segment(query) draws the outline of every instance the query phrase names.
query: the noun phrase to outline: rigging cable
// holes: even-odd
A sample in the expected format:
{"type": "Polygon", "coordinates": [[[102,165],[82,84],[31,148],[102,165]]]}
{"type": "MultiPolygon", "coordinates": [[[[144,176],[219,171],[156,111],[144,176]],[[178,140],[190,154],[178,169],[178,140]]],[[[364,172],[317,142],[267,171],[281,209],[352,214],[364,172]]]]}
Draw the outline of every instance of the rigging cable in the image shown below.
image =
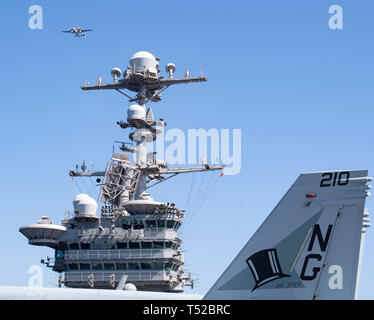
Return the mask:
{"type": "Polygon", "coordinates": [[[196,188],[198,193],[198,194],[193,204],[193,207],[190,209],[191,219],[187,225],[186,232],[187,230],[189,231],[185,233],[191,233],[195,228],[201,208],[203,204],[206,200],[207,195],[207,191],[209,191],[209,189],[212,179],[212,175],[206,179],[206,177],[208,173],[204,171],[201,184],[199,184],[199,188],[196,188]]]}
{"type": "Polygon", "coordinates": [[[198,226],[201,220],[205,214],[205,211],[212,199],[216,191],[221,179],[220,178],[217,182],[216,177],[216,173],[213,171],[208,182],[204,188],[207,191],[202,193],[204,197],[198,204],[196,210],[194,213],[194,218],[188,225],[188,229],[185,236],[185,240],[189,240],[189,239],[193,234],[198,226]]]}

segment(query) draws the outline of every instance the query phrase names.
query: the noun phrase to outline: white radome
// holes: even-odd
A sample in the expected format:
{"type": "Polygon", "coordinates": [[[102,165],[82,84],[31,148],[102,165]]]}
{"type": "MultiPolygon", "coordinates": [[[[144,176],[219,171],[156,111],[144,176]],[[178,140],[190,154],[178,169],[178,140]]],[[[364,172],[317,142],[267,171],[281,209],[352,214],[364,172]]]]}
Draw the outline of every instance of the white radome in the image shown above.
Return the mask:
{"type": "Polygon", "coordinates": [[[77,215],[96,215],[97,208],[98,206],[95,200],[86,194],[78,194],[74,199],[73,201],[74,211],[77,215]]]}
{"type": "Polygon", "coordinates": [[[132,71],[133,72],[137,72],[144,73],[149,72],[149,74],[154,76],[157,75],[157,68],[159,64],[158,63],[156,59],[151,53],[144,51],[140,51],[138,52],[137,52],[131,57],[130,62],[130,67],[132,71]]]}
{"type": "Polygon", "coordinates": [[[128,121],[133,120],[145,120],[146,116],[146,114],[145,107],[141,106],[137,104],[133,104],[135,105],[131,105],[128,109],[127,114],[128,121]]]}

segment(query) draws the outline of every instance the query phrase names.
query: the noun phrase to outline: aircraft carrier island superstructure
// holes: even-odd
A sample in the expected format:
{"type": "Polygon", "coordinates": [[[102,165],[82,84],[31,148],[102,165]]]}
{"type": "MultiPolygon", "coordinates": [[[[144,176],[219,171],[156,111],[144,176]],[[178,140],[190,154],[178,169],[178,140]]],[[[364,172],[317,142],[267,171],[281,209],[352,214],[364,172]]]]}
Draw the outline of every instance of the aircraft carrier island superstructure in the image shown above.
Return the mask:
{"type": "Polygon", "coordinates": [[[127,110],[127,121],[118,121],[118,125],[123,129],[130,129],[129,137],[135,145],[121,141],[120,152],[114,152],[104,172],[88,171],[84,163],[79,170],[70,170],[69,174],[73,177],[95,177],[100,189],[99,204],[87,194],[78,194],[73,201],[73,212],[62,220],[62,225],[56,225],[46,216],[41,217],[36,223],[21,227],[20,232],[27,237],[31,245],[47,246],[55,250],[54,258],[49,258],[41,261],[60,274],[59,285],[76,288],[97,288],[116,289],[121,284],[124,289],[167,292],[182,292],[185,285],[193,285],[193,280],[185,273],[183,251],[178,233],[184,216],[184,210],[177,208],[173,202],[165,203],[153,200],[148,192],[149,188],[181,173],[206,171],[223,169],[222,165],[206,165],[170,168],[166,162],[158,160],[156,152],[147,152],[147,145],[154,142],[166,124],[163,119],[155,120],[152,109],[145,105],[149,102],[157,102],[161,100],[161,92],[171,85],[207,81],[205,77],[190,78],[187,69],[183,78],[179,79],[174,78],[175,65],[171,63],[166,65],[167,79],[160,76],[158,59],[148,52],[142,51],[134,54],[130,60],[130,65],[124,73],[118,68],[112,68],[113,83],[103,85],[100,77],[96,85],[83,85],[82,90],[94,90],[113,89],[126,96],[133,103],[127,110]],[[135,162],[131,162],[127,153],[134,153],[135,162]],[[133,98],[125,90],[137,92],[133,98]]]}

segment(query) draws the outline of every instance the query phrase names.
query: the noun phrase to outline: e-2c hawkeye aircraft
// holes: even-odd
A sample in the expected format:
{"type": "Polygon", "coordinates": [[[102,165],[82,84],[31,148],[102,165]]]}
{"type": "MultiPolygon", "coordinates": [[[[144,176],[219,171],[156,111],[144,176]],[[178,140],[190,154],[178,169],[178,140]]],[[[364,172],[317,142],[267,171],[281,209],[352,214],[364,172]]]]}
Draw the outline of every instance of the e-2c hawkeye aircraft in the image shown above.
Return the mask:
{"type": "MultiPolygon", "coordinates": [[[[372,180],[366,170],[353,170],[351,171],[332,171],[301,174],[285,195],[205,296],[194,294],[136,291],[134,287],[121,280],[116,290],[100,289],[33,288],[21,287],[0,287],[0,299],[66,299],[70,300],[85,299],[159,300],[192,299],[218,300],[223,299],[237,300],[262,299],[357,299],[359,279],[366,228],[370,226],[369,215],[365,207],[365,198],[370,195],[368,182],[372,180]]],[[[127,85],[126,81],[121,85],[127,85]]]]}
{"type": "Polygon", "coordinates": [[[85,32],[89,32],[93,30],[91,29],[83,29],[79,27],[74,27],[69,30],[61,31],[64,33],[70,33],[75,35],[75,39],[77,37],[79,38],[87,36],[85,32]]]}

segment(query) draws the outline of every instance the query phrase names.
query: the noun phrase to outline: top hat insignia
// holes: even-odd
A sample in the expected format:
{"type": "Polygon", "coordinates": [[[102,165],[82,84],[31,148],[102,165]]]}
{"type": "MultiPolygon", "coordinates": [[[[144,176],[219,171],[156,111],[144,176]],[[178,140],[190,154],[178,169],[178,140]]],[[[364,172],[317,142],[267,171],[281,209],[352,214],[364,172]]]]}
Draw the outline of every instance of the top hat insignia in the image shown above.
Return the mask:
{"type": "Polygon", "coordinates": [[[254,278],[256,283],[252,291],[265,284],[280,278],[290,276],[283,273],[279,262],[276,249],[266,249],[256,253],[249,257],[246,261],[249,267],[254,278]]]}

